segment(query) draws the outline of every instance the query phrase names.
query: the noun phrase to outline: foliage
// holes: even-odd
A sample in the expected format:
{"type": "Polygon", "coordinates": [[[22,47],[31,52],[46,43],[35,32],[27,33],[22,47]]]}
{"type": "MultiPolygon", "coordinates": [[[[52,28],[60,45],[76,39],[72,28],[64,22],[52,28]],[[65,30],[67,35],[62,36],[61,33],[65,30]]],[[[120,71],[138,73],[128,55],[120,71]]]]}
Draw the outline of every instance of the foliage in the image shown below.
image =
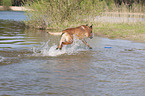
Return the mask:
{"type": "Polygon", "coordinates": [[[11,6],[12,4],[11,0],[2,0],[1,2],[0,0],[1,5],[6,6],[11,6]]]}
{"type": "Polygon", "coordinates": [[[35,2],[26,2],[28,3],[24,5],[29,9],[32,9],[27,11],[26,16],[28,16],[28,20],[24,22],[28,25],[32,27],[37,27],[45,29],[45,28],[50,27],[54,27],[67,26],[67,25],[75,22],[76,23],[80,22],[84,23],[85,22],[90,22],[88,21],[89,19],[87,18],[93,18],[93,15],[95,15],[95,16],[100,13],[103,9],[105,4],[104,1],[94,0],[46,0],[38,0],[35,2]]]}

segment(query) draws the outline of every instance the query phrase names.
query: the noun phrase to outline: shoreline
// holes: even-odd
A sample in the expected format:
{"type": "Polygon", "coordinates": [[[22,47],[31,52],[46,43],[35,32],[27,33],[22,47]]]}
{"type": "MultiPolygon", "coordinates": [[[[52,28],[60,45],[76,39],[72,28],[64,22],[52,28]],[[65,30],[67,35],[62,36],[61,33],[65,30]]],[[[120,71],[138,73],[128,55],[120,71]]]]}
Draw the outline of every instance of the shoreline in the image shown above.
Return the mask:
{"type": "MultiPolygon", "coordinates": [[[[144,23],[139,23],[133,24],[135,23],[130,24],[122,23],[107,23],[109,22],[105,23],[94,24],[94,31],[96,32],[94,32],[97,36],[102,37],[113,39],[119,39],[128,40],[136,42],[140,42],[145,43],[145,32],[144,23]]],[[[26,11],[31,9],[26,9],[25,7],[21,6],[0,6],[0,11],[26,11]]]]}
{"type": "Polygon", "coordinates": [[[96,36],[104,38],[108,38],[113,40],[114,39],[128,40],[134,42],[141,43],[145,43],[145,39],[144,36],[138,35],[133,35],[126,37],[114,37],[102,34],[103,33],[98,32],[94,33],[96,34],[96,36]]]}
{"type": "Polygon", "coordinates": [[[0,6],[0,11],[25,11],[30,10],[25,8],[26,7],[20,6],[0,6]]]}
{"type": "Polygon", "coordinates": [[[145,43],[145,30],[144,23],[128,24],[124,23],[118,24],[113,24],[109,23],[103,24],[105,23],[101,24],[101,23],[98,25],[99,24],[95,25],[94,26],[94,31],[96,32],[94,32],[97,36],[102,37],[113,39],[117,39],[128,40],[135,42],[145,43]]]}

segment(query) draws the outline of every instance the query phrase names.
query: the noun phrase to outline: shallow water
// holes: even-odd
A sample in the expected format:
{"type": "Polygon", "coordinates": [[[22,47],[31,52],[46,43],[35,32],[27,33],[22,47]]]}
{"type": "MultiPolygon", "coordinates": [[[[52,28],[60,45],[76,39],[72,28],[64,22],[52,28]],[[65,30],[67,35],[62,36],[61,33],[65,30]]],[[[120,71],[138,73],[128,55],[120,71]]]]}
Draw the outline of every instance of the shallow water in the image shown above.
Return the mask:
{"type": "Polygon", "coordinates": [[[24,95],[33,96],[144,96],[145,92],[145,58],[145,44],[124,40],[119,40],[117,39],[113,40],[105,38],[101,38],[96,36],[92,39],[88,39],[87,42],[94,48],[90,50],[86,47],[81,41],[77,40],[70,46],[66,46],[60,51],[55,49],[59,41],[60,36],[52,36],[46,33],[46,31],[36,30],[31,30],[25,29],[23,23],[18,22],[14,21],[10,21],[0,20],[0,75],[0,95],[21,96],[26,96],[24,95]]]}
{"type": "Polygon", "coordinates": [[[0,19],[5,20],[10,20],[19,21],[26,20],[27,19],[25,15],[24,16],[25,12],[21,11],[0,11],[0,19]]]}

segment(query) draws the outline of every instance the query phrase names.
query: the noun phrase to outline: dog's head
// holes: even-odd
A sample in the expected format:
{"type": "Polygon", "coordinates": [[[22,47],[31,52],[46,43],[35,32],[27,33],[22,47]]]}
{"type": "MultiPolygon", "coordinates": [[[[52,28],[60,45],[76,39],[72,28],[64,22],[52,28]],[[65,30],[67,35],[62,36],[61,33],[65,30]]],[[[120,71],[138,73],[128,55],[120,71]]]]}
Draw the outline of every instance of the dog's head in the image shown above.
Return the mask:
{"type": "Polygon", "coordinates": [[[90,26],[89,27],[87,23],[86,25],[83,25],[83,26],[85,30],[85,36],[88,38],[92,39],[93,37],[93,36],[92,30],[93,24],[90,26]]]}

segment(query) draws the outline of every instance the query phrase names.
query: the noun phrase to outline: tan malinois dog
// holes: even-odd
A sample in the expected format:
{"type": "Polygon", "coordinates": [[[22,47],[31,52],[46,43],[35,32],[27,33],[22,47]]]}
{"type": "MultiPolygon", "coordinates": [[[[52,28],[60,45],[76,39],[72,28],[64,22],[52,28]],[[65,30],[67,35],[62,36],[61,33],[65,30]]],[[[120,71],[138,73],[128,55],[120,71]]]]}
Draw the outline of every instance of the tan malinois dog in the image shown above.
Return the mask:
{"type": "Polygon", "coordinates": [[[91,49],[93,48],[91,47],[90,46],[85,40],[86,37],[92,39],[93,37],[92,29],[92,25],[90,26],[89,27],[87,23],[86,25],[82,25],[78,27],[73,28],[69,28],[64,30],[61,32],[55,32],[57,33],[52,32],[48,32],[49,34],[54,35],[61,35],[60,43],[59,44],[57,48],[55,49],[60,49],[61,50],[64,44],[65,45],[72,44],[73,42],[73,40],[74,36],[79,39],[91,49]]]}

